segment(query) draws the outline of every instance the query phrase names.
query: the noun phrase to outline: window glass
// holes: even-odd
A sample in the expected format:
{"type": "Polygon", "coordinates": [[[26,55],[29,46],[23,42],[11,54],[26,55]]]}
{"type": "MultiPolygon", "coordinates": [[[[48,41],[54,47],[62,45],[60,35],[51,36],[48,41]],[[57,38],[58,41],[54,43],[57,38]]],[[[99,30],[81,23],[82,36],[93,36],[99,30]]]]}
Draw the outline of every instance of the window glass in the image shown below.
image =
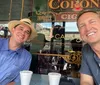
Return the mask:
{"type": "MultiPolygon", "coordinates": [[[[80,37],[79,32],[77,27],[76,22],[66,22],[65,25],[65,34],[64,38],[65,42],[65,50],[71,50],[72,49],[71,44],[70,42],[72,42],[70,41],[76,38],[80,39],[80,37]]],[[[52,25],[52,23],[50,22],[45,22],[43,23],[37,23],[36,22],[35,27],[38,33],[40,33],[44,34],[47,41],[51,41],[51,37],[53,36],[50,36],[54,33],[51,33],[52,25]]],[[[58,25],[63,26],[63,22],[56,22],[55,21],[54,26],[58,25]]],[[[50,49],[49,45],[50,47],[50,42],[46,42],[48,43],[46,45],[48,49],[50,49]]],[[[60,43],[62,42],[57,42],[57,44],[60,43]]],[[[59,35],[58,34],[58,36],[59,36],[59,35]]],[[[62,37],[63,37],[63,36],[62,35],[62,37]]],[[[59,41],[59,40],[58,39],[58,41],[59,41]]]]}
{"type": "MultiPolygon", "coordinates": [[[[65,25],[65,32],[78,32],[78,28],[77,27],[76,22],[66,22],[65,25]]],[[[51,22],[48,22],[44,23],[40,23],[41,26],[43,26],[43,28],[48,28],[49,30],[52,26],[52,23],[51,22]]],[[[63,23],[61,22],[55,22],[54,26],[55,25],[59,25],[63,26],[63,23]]]]}

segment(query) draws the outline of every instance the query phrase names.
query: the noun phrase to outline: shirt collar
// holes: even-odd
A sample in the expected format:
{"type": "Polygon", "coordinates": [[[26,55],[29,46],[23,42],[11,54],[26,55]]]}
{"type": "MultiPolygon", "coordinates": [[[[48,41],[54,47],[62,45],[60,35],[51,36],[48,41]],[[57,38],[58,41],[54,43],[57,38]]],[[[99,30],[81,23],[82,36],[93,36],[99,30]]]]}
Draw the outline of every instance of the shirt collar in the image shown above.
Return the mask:
{"type": "MultiPolygon", "coordinates": [[[[5,40],[3,43],[3,48],[2,46],[1,50],[10,50],[9,47],[8,43],[9,45],[9,39],[10,38],[6,39],[5,40]]],[[[21,54],[23,49],[23,47],[21,47],[15,50],[18,54],[21,54]]]]}
{"type": "Polygon", "coordinates": [[[23,50],[22,46],[21,48],[19,48],[15,51],[19,54],[21,54],[23,50]]]}

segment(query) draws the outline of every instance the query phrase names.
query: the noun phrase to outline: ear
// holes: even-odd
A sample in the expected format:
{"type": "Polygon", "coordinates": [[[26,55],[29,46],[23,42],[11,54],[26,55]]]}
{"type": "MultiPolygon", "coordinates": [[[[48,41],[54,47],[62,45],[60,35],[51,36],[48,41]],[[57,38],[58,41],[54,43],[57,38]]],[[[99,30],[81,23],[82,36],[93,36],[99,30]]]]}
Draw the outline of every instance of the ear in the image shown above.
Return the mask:
{"type": "Polygon", "coordinates": [[[11,32],[11,34],[14,32],[15,28],[12,28],[10,32],[11,32]]]}

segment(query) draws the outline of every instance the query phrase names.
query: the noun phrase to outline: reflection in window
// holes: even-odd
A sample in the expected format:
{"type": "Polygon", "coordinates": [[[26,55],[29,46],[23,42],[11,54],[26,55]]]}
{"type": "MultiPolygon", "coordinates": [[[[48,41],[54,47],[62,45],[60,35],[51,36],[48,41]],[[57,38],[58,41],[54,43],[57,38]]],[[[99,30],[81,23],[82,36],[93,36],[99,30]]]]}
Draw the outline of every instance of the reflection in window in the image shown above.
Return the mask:
{"type": "MultiPolygon", "coordinates": [[[[78,28],[77,27],[76,22],[66,22],[65,25],[65,32],[78,32],[78,28]]],[[[52,23],[51,22],[48,22],[44,23],[38,23],[44,28],[50,29],[52,27],[52,23]]],[[[63,26],[63,23],[61,22],[55,22],[54,26],[58,25],[63,26]]]]}

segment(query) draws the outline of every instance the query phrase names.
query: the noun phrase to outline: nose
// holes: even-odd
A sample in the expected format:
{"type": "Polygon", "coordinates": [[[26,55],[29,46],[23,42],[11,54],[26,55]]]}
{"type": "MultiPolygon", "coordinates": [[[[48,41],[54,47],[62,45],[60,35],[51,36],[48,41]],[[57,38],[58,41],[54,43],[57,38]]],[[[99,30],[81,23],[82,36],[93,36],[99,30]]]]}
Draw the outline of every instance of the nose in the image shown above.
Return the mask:
{"type": "Polygon", "coordinates": [[[92,25],[87,24],[86,23],[85,28],[88,32],[92,27],[90,26],[92,25]]]}
{"type": "Polygon", "coordinates": [[[25,31],[22,31],[22,35],[25,35],[25,31]]]}

